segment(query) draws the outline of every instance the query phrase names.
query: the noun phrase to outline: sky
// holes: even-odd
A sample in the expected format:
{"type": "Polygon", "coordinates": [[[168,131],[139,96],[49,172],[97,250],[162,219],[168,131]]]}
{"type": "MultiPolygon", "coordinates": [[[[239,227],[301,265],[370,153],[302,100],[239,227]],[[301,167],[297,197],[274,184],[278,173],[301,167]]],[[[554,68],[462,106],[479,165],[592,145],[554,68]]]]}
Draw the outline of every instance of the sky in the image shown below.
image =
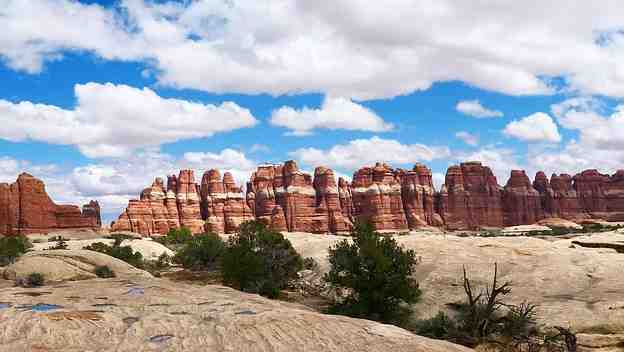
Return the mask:
{"type": "Polygon", "coordinates": [[[447,166],[476,159],[491,167],[503,186],[512,169],[525,169],[532,179],[536,171],[574,174],[589,167],[611,174],[624,165],[624,3],[619,0],[586,1],[582,0],[520,1],[391,0],[376,2],[361,0],[269,0],[265,1],[217,0],[112,0],[0,0],[0,182],[12,182],[24,170],[44,180],[50,195],[59,203],[83,204],[94,198],[101,202],[105,222],[113,219],[156,177],[175,173],[182,168],[195,169],[197,179],[211,167],[232,172],[238,182],[245,182],[258,164],[296,160],[302,169],[311,173],[317,165],[334,168],[337,175],[349,178],[357,168],[383,161],[395,167],[410,168],[419,161],[432,169],[435,186],[441,187],[447,166]]]}

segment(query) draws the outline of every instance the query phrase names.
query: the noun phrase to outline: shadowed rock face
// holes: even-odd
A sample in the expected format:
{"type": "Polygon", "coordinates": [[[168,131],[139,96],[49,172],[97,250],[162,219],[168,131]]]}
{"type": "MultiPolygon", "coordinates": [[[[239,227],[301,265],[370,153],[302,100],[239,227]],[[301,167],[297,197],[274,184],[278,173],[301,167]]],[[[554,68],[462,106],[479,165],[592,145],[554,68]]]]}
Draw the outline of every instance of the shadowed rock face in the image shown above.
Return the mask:
{"type": "Polygon", "coordinates": [[[467,162],[457,166],[450,166],[447,172],[446,178],[439,195],[439,207],[440,213],[448,229],[473,229],[481,227],[503,227],[501,188],[497,182],[496,178],[489,167],[483,165],[479,162],[467,162]]]}
{"type": "Polygon", "coordinates": [[[544,213],[542,207],[540,195],[538,191],[533,187],[526,173],[522,170],[511,170],[511,176],[503,190],[503,222],[505,226],[512,226],[522,224],[532,224],[544,218],[544,213]]]}
{"type": "MultiPolygon", "coordinates": [[[[370,221],[377,230],[404,230],[430,226],[444,227],[453,230],[533,224],[542,219],[556,217],[571,219],[597,218],[611,220],[624,220],[624,169],[611,176],[603,175],[594,170],[587,170],[573,177],[567,174],[553,175],[550,180],[543,172],[538,172],[532,184],[523,170],[513,170],[504,188],[500,186],[490,168],[478,162],[467,162],[448,167],[444,186],[437,193],[433,187],[431,170],[422,164],[416,164],[411,170],[395,169],[382,163],[355,171],[352,183],[342,178],[336,182],[333,170],[317,166],[313,176],[301,171],[293,160],[281,165],[260,165],[252,175],[244,193],[242,188],[236,185],[231,174],[210,170],[203,175],[201,185],[196,184],[192,170],[182,170],[179,176],[169,176],[165,192],[162,179],[156,179],[153,185],[142,192],[139,200],[130,201],[128,208],[113,225],[113,230],[128,230],[148,235],[167,232],[171,227],[188,226],[193,232],[210,231],[222,233],[235,232],[243,221],[257,219],[264,221],[272,228],[279,231],[322,233],[338,233],[350,231],[356,220],[370,221]]],[[[0,208],[0,217],[7,218],[13,216],[0,208]]],[[[5,193],[0,202],[6,202],[10,194],[5,193]]]]}
{"type": "Polygon", "coordinates": [[[14,184],[0,184],[0,234],[17,234],[46,233],[56,230],[86,228],[95,229],[101,227],[100,210],[98,202],[93,201],[83,206],[82,211],[78,206],[70,205],[58,205],[53,202],[46,192],[44,182],[26,173],[22,173],[14,184]]]}

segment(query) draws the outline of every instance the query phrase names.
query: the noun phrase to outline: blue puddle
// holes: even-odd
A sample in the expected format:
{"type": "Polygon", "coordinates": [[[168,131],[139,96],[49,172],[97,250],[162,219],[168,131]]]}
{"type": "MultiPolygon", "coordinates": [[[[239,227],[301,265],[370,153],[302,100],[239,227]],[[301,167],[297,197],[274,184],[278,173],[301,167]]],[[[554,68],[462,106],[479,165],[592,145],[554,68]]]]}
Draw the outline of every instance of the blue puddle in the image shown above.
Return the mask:
{"type": "Polygon", "coordinates": [[[145,291],[144,292],[144,288],[138,287],[132,287],[124,294],[129,295],[144,295],[145,291]]]}
{"type": "Polygon", "coordinates": [[[12,305],[9,303],[0,303],[0,309],[6,309],[11,307],[12,305]]]}
{"type": "Polygon", "coordinates": [[[42,303],[38,303],[34,305],[22,305],[15,307],[18,309],[28,311],[28,310],[36,312],[47,312],[49,311],[63,308],[63,307],[59,305],[42,303]]]}

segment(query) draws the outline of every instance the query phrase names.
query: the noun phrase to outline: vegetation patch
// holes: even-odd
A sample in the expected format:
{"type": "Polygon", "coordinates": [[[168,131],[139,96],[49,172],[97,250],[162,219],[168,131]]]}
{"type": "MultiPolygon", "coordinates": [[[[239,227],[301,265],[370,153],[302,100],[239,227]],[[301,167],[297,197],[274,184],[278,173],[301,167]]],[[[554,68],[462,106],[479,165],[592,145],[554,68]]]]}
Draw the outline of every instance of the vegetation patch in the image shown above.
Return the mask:
{"type": "Polygon", "coordinates": [[[112,278],[116,276],[113,270],[109,267],[105,265],[101,265],[103,266],[97,266],[94,271],[97,277],[102,278],[112,278]]]}
{"type": "Polygon", "coordinates": [[[122,241],[116,241],[112,246],[108,245],[102,242],[97,242],[83,248],[83,249],[90,250],[98,252],[103,253],[116,258],[122,260],[131,265],[138,268],[144,268],[144,262],[143,257],[141,253],[137,251],[136,252],[129,246],[121,246],[120,243],[122,241]]]}
{"type": "Polygon", "coordinates": [[[495,264],[492,284],[487,286],[477,293],[469,280],[464,267],[463,280],[463,286],[466,297],[465,301],[450,305],[454,313],[452,317],[443,312],[439,312],[434,318],[418,321],[409,329],[420,335],[438,339],[443,339],[470,347],[475,347],[481,345],[491,345],[501,350],[508,351],[530,351],[535,352],[576,351],[576,336],[569,330],[561,327],[543,328],[538,325],[536,319],[537,306],[526,302],[516,306],[505,302],[501,299],[511,293],[511,282],[499,283],[497,265],[495,264]]]}
{"type": "Polygon", "coordinates": [[[221,262],[221,271],[224,284],[246,292],[256,293],[273,298],[277,297],[282,289],[286,288],[291,280],[297,279],[297,274],[303,267],[303,259],[294,249],[289,240],[284,238],[282,234],[268,229],[264,223],[257,221],[250,221],[240,225],[239,233],[229,238],[221,262]]]}
{"type": "Polygon", "coordinates": [[[26,236],[20,235],[16,236],[8,236],[0,238],[0,266],[5,266],[14,263],[16,259],[28,251],[28,249],[32,248],[32,245],[26,236]]]}
{"type": "Polygon", "coordinates": [[[186,241],[178,251],[173,260],[174,263],[182,265],[185,269],[202,270],[214,270],[218,268],[222,256],[225,250],[225,243],[218,235],[211,233],[198,235],[186,241]]]}
{"type": "Polygon", "coordinates": [[[421,293],[416,282],[411,277],[417,262],[416,253],[412,250],[407,250],[398,245],[394,238],[381,236],[370,224],[357,223],[353,231],[353,242],[344,240],[329,249],[329,261],[332,267],[325,277],[325,281],[335,288],[349,292],[345,298],[334,303],[330,309],[329,313],[342,314],[350,316],[403,325],[411,312],[409,306],[417,301],[421,293]]]}

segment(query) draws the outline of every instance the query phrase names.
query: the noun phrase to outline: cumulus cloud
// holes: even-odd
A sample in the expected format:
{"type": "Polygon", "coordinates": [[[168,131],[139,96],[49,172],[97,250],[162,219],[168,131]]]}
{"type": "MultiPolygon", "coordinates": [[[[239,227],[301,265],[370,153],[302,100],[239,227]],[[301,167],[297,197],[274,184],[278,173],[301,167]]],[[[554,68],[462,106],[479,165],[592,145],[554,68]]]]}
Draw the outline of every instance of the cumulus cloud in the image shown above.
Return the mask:
{"type": "Polygon", "coordinates": [[[461,140],[465,143],[471,146],[477,146],[479,143],[479,136],[470,133],[465,131],[460,131],[455,134],[456,137],[461,140]]]}
{"type": "Polygon", "coordinates": [[[580,135],[580,143],[589,147],[604,150],[621,150],[624,146],[624,105],[617,105],[608,116],[604,116],[602,111],[606,109],[600,101],[590,98],[573,98],[550,107],[553,113],[563,127],[568,129],[577,130],[580,135]]]}
{"type": "Polygon", "coordinates": [[[561,126],[577,133],[577,137],[566,142],[563,146],[555,147],[532,146],[529,150],[527,158],[532,168],[538,170],[544,170],[547,174],[553,172],[574,174],[585,169],[595,168],[605,173],[612,173],[624,167],[624,107],[618,105],[612,109],[608,109],[603,102],[594,98],[586,97],[574,97],[552,106],[551,111],[561,126]]]}
{"type": "Polygon", "coordinates": [[[82,153],[90,157],[115,157],[126,156],[134,150],[186,139],[205,137],[221,132],[252,126],[257,122],[250,111],[232,102],[225,102],[219,105],[195,103],[183,100],[162,98],[149,88],[139,89],[125,85],[89,83],[75,85],[76,107],[72,110],[66,110],[52,105],[36,104],[27,101],[15,103],[0,99],[0,111],[3,121],[0,137],[11,141],[21,141],[32,140],[58,144],[67,144],[76,145],[82,153]]]}
{"type": "Polygon", "coordinates": [[[567,0],[521,2],[508,0],[493,6],[487,2],[435,1],[415,1],[395,0],[371,3],[360,0],[338,0],[328,5],[324,2],[300,2],[295,0],[249,1],[166,1],[123,0],[109,8],[66,0],[5,0],[0,10],[1,23],[0,54],[11,67],[33,73],[40,71],[46,61],[59,60],[66,51],[88,51],[106,60],[131,60],[146,62],[161,84],[220,93],[226,92],[283,94],[322,93],[360,99],[387,98],[429,88],[435,82],[458,80],[483,89],[516,95],[553,93],[549,78],[562,78],[566,89],[618,97],[624,96],[624,35],[619,29],[624,21],[620,0],[604,0],[599,7],[590,2],[576,3],[571,10],[567,0]],[[567,16],[560,16],[562,9],[570,9],[567,16]]]}
{"type": "Polygon", "coordinates": [[[466,115],[472,116],[478,118],[489,118],[502,117],[503,113],[501,111],[488,109],[482,106],[479,100],[468,100],[464,101],[460,101],[456,106],[456,110],[466,115]]]}
{"type": "Polygon", "coordinates": [[[353,140],[346,144],[342,144],[336,145],[326,150],[314,148],[302,148],[290,153],[291,156],[310,166],[325,166],[352,170],[367,165],[372,165],[376,162],[381,161],[396,164],[411,164],[422,161],[428,161],[447,157],[451,154],[447,147],[431,147],[420,144],[403,144],[396,140],[390,139],[383,139],[377,136],[367,139],[359,139],[353,140]]]}
{"type": "Polygon", "coordinates": [[[557,126],[551,117],[547,114],[538,112],[518,120],[514,120],[507,125],[503,131],[504,134],[508,136],[514,137],[527,142],[560,142],[561,138],[557,126]]]}
{"type": "Polygon", "coordinates": [[[299,109],[294,109],[290,107],[282,107],[273,111],[270,122],[274,125],[288,128],[292,130],[289,134],[297,136],[310,135],[314,129],[334,129],[356,130],[378,132],[388,131],[393,129],[393,125],[386,122],[373,111],[346,98],[334,97],[326,97],[320,109],[313,109],[306,107],[299,109]]]}

